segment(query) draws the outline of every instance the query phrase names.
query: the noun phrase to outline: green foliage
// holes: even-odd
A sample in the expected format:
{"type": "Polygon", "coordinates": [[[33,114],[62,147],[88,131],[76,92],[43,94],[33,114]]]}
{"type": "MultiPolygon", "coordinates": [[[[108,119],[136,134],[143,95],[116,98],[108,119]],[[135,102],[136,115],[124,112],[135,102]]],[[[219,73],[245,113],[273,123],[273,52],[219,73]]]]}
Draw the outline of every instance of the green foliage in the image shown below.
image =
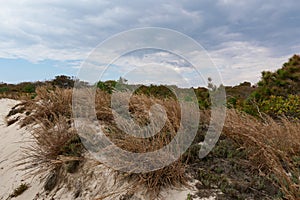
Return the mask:
{"type": "Polygon", "coordinates": [[[101,90],[110,93],[108,94],[112,94],[113,91],[116,86],[117,82],[112,80],[108,80],[110,81],[106,81],[104,82],[100,81],[97,83],[97,87],[101,90]]]}
{"type": "Polygon", "coordinates": [[[205,109],[209,108],[209,107],[211,104],[210,100],[209,93],[208,89],[201,87],[197,87],[199,88],[195,88],[194,91],[198,100],[199,108],[201,109],[205,109]]]}
{"type": "Polygon", "coordinates": [[[1,86],[0,89],[0,93],[8,92],[9,90],[10,89],[6,86],[1,86]]]}
{"type": "Polygon", "coordinates": [[[192,197],[190,193],[186,195],[188,196],[187,197],[186,200],[192,200],[192,197]]]}
{"type": "Polygon", "coordinates": [[[255,91],[255,87],[251,86],[251,83],[249,82],[243,82],[236,86],[230,87],[231,86],[225,87],[227,99],[227,107],[230,108],[236,108],[241,109],[244,105],[244,101],[255,91]]]}
{"type": "Polygon", "coordinates": [[[175,87],[177,86],[172,86],[156,85],[152,85],[152,84],[149,86],[145,86],[143,85],[138,88],[135,92],[135,94],[143,94],[149,96],[151,96],[159,98],[172,98],[176,99],[176,97],[174,93],[170,90],[171,87],[175,87]]]}
{"type": "Polygon", "coordinates": [[[29,99],[33,97],[34,97],[36,87],[46,83],[38,82],[23,82],[16,84],[12,84],[0,83],[0,94],[2,94],[2,97],[12,98],[21,99],[29,99]]]}
{"type": "Polygon", "coordinates": [[[287,98],[280,96],[272,96],[268,99],[262,101],[259,106],[263,112],[275,118],[282,115],[289,117],[298,118],[300,118],[300,96],[296,95],[288,95],[288,97],[287,98]]]}
{"type": "Polygon", "coordinates": [[[230,108],[235,108],[237,105],[237,98],[233,97],[230,97],[227,101],[227,107],[230,108]]]}
{"type": "Polygon", "coordinates": [[[63,147],[62,145],[61,153],[60,153],[61,155],[70,156],[80,157],[83,150],[83,146],[81,142],[80,137],[77,135],[76,135],[68,141],[63,147]]]}
{"type": "Polygon", "coordinates": [[[270,96],[281,96],[286,97],[290,94],[291,94],[295,95],[300,94],[300,56],[296,55],[293,56],[293,57],[289,59],[289,62],[285,63],[282,68],[274,72],[266,71],[262,72],[262,77],[261,81],[258,82],[258,87],[256,91],[255,96],[256,100],[262,100],[270,98],[270,96]]]}
{"type": "Polygon", "coordinates": [[[283,64],[283,67],[274,72],[267,71],[263,71],[261,80],[257,84],[258,86],[254,92],[243,102],[241,109],[251,115],[258,116],[260,111],[270,115],[272,117],[276,118],[281,115],[295,118],[299,118],[300,107],[299,106],[300,84],[300,56],[294,55],[287,63],[283,64]]]}
{"type": "Polygon", "coordinates": [[[34,84],[30,83],[26,84],[23,88],[23,92],[28,93],[34,93],[36,88],[34,84]]]}
{"type": "Polygon", "coordinates": [[[75,82],[71,77],[63,75],[59,75],[61,76],[56,76],[55,79],[52,80],[51,83],[54,87],[55,86],[62,88],[70,88],[74,87],[74,82],[75,82]]]}

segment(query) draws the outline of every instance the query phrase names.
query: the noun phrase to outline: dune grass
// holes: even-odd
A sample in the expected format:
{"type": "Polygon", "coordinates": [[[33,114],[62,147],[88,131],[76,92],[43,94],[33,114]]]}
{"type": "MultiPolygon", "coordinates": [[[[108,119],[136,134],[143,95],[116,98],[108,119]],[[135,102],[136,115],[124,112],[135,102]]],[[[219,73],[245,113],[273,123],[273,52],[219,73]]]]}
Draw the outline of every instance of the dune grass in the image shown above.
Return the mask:
{"type": "Polygon", "coordinates": [[[241,147],[245,149],[248,158],[252,165],[253,169],[260,171],[262,176],[267,177],[275,185],[279,186],[286,199],[299,199],[300,195],[300,179],[299,181],[300,173],[299,163],[300,147],[300,136],[299,132],[300,128],[300,121],[290,121],[286,118],[281,118],[281,120],[276,121],[266,115],[264,120],[260,120],[235,110],[228,110],[225,124],[223,130],[224,135],[232,139],[241,147]]]}
{"type": "MultiPolygon", "coordinates": [[[[299,199],[300,156],[300,122],[289,120],[285,118],[276,121],[267,116],[263,119],[258,119],[244,113],[229,108],[221,137],[228,138],[233,141],[237,147],[243,150],[250,165],[249,170],[258,171],[260,176],[268,179],[282,191],[284,198],[289,199],[299,199]]],[[[26,149],[24,159],[19,163],[25,165],[38,173],[51,172],[58,169],[66,170],[75,163],[82,162],[84,149],[73,125],[71,105],[72,101],[72,89],[51,88],[44,86],[36,89],[37,97],[22,104],[28,114],[20,122],[21,126],[32,126],[32,135],[36,144],[26,149]]],[[[136,123],[142,126],[149,124],[148,110],[155,103],[162,105],[166,111],[167,117],[165,125],[155,136],[143,139],[134,137],[124,133],[134,129],[128,124],[124,123],[123,131],[116,125],[110,103],[111,95],[103,91],[97,90],[95,101],[97,118],[105,133],[111,141],[124,150],[141,153],[158,150],[170,142],[174,137],[180,125],[181,115],[178,102],[173,99],[160,99],[143,95],[133,95],[128,108],[136,123]]],[[[122,177],[129,181],[134,188],[145,189],[150,196],[157,197],[164,188],[186,185],[188,181],[187,170],[188,166],[194,164],[192,159],[198,156],[198,149],[192,145],[185,155],[172,164],[161,169],[146,173],[117,173],[122,177]]],[[[199,132],[195,140],[194,145],[202,139],[209,122],[209,111],[204,111],[201,119],[205,122],[200,122],[199,132]]],[[[72,168],[69,172],[76,172],[72,168]]],[[[190,115],[193,116],[193,110],[190,115]]]]}
{"type": "MultiPolygon", "coordinates": [[[[24,108],[29,114],[19,122],[21,126],[31,127],[31,132],[34,140],[34,144],[28,148],[24,149],[24,156],[19,164],[31,169],[32,173],[36,175],[42,173],[46,175],[55,171],[60,174],[63,169],[70,169],[71,166],[70,161],[78,162],[83,160],[82,155],[85,150],[76,132],[72,126],[72,117],[71,110],[72,92],[70,89],[50,88],[44,86],[36,89],[37,97],[22,104],[24,108]],[[66,168],[61,167],[68,165],[66,168]]],[[[141,96],[135,95],[132,99],[130,107],[133,117],[140,125],[144,125],[149,121],[148,116],[148,110],[152,103],[157,102],[166,106],[168,118],[165,126],[162,131],[153,138],[141,139],[129,136],[119,129],[113,121],[112,111],[110,105],[110,95],[102,91],[98,90],[96,96],[96,105],[97,117],[101,124],[110,130],[104,133],[120,147],[128,151],[144,153],[143,152],[156,150],[169,143],[178,128],[180,121],[180,111],[177,104],[172,100],[167,101],[141,96]]],[[[119,176],[131,182],[133,188],[139,187],[141,189],[145,189],[150,196],[158,196],[161,190],[166,187],[173,187],[183,185],[187,183],[187,179],[185,171],[185,164],[179,160],[167,167],[151,172],[142,174],[130,173],[129,174],[116,172],[119,176]]]]}

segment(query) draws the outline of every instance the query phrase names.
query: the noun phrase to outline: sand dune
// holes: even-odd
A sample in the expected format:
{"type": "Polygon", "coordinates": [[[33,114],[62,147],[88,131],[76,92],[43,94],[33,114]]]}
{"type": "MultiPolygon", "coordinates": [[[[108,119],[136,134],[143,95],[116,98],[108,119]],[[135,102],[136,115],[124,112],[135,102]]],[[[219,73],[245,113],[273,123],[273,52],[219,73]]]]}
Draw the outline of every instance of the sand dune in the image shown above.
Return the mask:
{"type": "Polygon", "coordinates": [[[6,200],[20,184],[25,183],[29,184],[30,188],[20,196],[14,199],[34,199],[41,189],[38,178],[34,179],[27,176],[25,171],[20,167],[16,167],[16,163],[21,156],[22,147],[31,144],[28,141],[30,136],[29,132],[24,129],[20,129],[16,123],[12,125],[7,127],[5,117],[8,113],[11,108],[19,102],[14,100],[6,99],[0,99],[0,138],[1,136],[0,145],[0,175],[1,179],[0,184],[0,199],[6,200]]]}
{"type": "MultiPolygon", "coordinates": [[[[17,161],[22,157],[22,149],[30,144],[30,132],[24,128],[19,128],[18,124],[14,124],[7,126],[5,117],[13,106],[19,103],[18,101],[7,99],[0,99],[0,169],[0,200],[12,199],[10,195],[20,184],[25,183],[29,185],[29,189],[19,196],[14,199],[24,200],[55,199],[64,200],[75,199],[74,194],[78,190],[77,186],[79,185],[81,190],[81,195],[76,199],[95,199],[95,197],[104,196],[107,194],[116,192],[117,195],[110,196],[104,199],[118,199],[127,192],[123,189],[129,184],[123,183],[113,184],[113,179],[109,173],[109,169],[104,166],[92,164],[96,162],[91,159],[85,163],[81,170],[71,177],[69,177],[69,184],[61,187],[58,187],[51,192],[45,192],[43,188],[44,184],[41,177],[37,176],[33,178],[26,174],[27,171],[21,168],[16,166],[17,161]],[[86,176],[93,177],[87,179],[86,176]]],[[[162,199],[171,200],[185,200],[189,194],[195,193],[197,191],[192,189],[183,188],[180,190],[169,189],[162,192],[162,199]]],[[[142,200],[145,199],[142,194],[138,194],[130,199],[142,200]]],[[[206,199],[215,199],[211,197],[206,199]]]]}

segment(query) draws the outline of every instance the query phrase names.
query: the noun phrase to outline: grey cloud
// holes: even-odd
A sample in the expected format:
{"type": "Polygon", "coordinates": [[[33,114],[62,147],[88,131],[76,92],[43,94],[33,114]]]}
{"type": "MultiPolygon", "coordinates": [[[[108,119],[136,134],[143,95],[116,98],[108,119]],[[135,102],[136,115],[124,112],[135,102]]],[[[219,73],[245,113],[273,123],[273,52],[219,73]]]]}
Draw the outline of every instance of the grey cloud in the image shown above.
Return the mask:
{"type": "Polygon", "coordinates": [[[282,59],[294,53],[299,53],[300,49],[300,15],[299,11],[300,1],[296,0],[281,1],[277,0],[268,0],[264,1],[256,0],[249,1],[231,0],[221,0],[203,1],[193,0],[173,1],[169,0],[165,1],[134,0],[130,1],[93,1],[89,0],[69,1],[48,0],[44,1],[12,0],[1,4],[0,21],[0,57],[4,58],[19,57],[34,61],[49,59],[58,60],[83,60],[94,47],[107,38],[119,32],[134,28],[149,26],[156,26],[174,29],[188,35],[203,45],[222,68],[226,65],[243,66],[241,62],[249,62],[244,64],[244,68],[263,63],[271,58],[270,63],[278,63],[278,58],[282,59]],[[258,53],[244,53],[250,49],[258,53]],[[258,56],[260,52],[262,56],[258,56]]]}
{"type": "Polygon", "coordinates": [[[297,10],[300,5],[300,1],[257,1],[235,1],[229,0],[209,1],[184,1],[180,2],[168,1],[130,1],[130,2],[118,1],[24,1],[20,2],[15,0],[2,6],[4,11],[0,16],[1,21],[1,40],[8,39],[19,42],[18,44],[28,45],[44,43],[46,45],[53,48],[64,48],[80,46],[90,48],[113,34],[132,28],[148,26],[158,26],[175,29],[191,36],[205,45],[209,49],[227,40],[254,40],[270,46],[274,45],[279,46],[290,42],[286,40],[299,34],[300,28],[297,24],[300,15],[297,10]]]}

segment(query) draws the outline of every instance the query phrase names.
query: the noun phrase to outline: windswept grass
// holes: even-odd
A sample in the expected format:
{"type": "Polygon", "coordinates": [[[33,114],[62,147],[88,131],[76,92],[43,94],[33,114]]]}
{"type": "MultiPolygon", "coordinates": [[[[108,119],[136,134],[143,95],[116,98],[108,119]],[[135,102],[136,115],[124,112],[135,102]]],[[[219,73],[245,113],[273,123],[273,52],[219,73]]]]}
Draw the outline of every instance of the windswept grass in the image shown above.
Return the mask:
{"type": "Polygon", "coordinates": [[[71,113],[72,93],[72,89],[63,89],[56,87],[54,88],[50,86],[44,86],[36,88],[37,97],[33,100],[27,101],[25,106],[27,111],[31,114],[21,121],[21,127],[31,124],[47,123],[47,120],[53,122],[55,118],[60,117],[58,116],[63,116],[67,119],[71,120],[71,113]]]}
{"type": "MultiPolygon", "coordinates": [[[[111,108],[111,98],[101,91],[97,91],[96,106],[97,116],[107,137],[120,148],[130,152],[141,153],[140,156],[147,152],[152,152],[160,149],[169,144],[176,134],[180,126],[181,115],[180,106],[176,100],[170,99],[160,99],[149,97],[145,95],[133,95],[130,100],[128,107],[121,107],[127,105],[119,102],[113,102],[118,104],[117,108],[122,111],[122,109],[129,111],[130,115],[134,120],[135,124],[134,126],[123,119],[120,119],[122,124],[121,128],[115,123],[112,109],[111,108]],[[166,113],[166,121],[162,128],[154,136],[143,138],[139,138],[128,134],[140,128],[138,126],[144,127],[150,124],[149,111],[153,105],[160,104],[164,109],[166,113]]],[[[129,181],[134,189],[145,190],[150,199],[153,199],[159,196],[160,192],[165,188],[182,186],[187,184],[186,164],[181,161],[181,157],[178,160],[170,165],[163,168],[145,173],[120,173],[119,175],[129,181]]],[[[152,161],[155,167],[155,162],[164,162],[165,158],[163,156],[152,161]]],[[[153,127],[149,126],[149,133],[155,131],[155,129],[161,125],[154,124],[153,127]]],[[[124,99],[121,94],[117,94],[117,99],[121,101],[124,99]]],[[[190,110],[190,116],[193,116],[193,110],[190,110]]]]}
{"type": "MultiPolygon", "coordinates": [[[[242,149],[248,168],[254,174],[265,179],[279,188],[283,194],[283,198],[295,200],[299,198],[300,185],[299,181],[300,173],[300,122],[282,118],[276,121],[267,116],[261,120],[229,108],[221,137],[221,139],[230,139],[238,149],[242,149]]],[[[62,170],[72,173],[76,172],[76,168],[83,158],[82,153],[85,151],[79,137],[73,127],[72,110],[72,90],[44,86],[36,89],[37,97],[22,104],[23,107],[16,107],[27,115],[20,122],[22,126],[32,126],[32,134],[35,144],[25,150],[25,156],[20,163],[31,169],[36,173],[53,172],[58,173],[62,170]]],[[[122,114],[122,109],[129,111],[129,115],[135,122],[134,126],[121,119],[122,127],[118,126],[115,121],[111,104],[111,95],[103,91],[97,90],[95,101],[97,118],[103,129],[105,135],[120,148],[128,151],[138,153],[153,152],[167,145],[175,136],[181,124],[181,113],[179,103],[173,99],[160,99],[139,94],[132,96],[128,107],[116,106],[122,114]],[[153,104],[159,104],[164,108],[166,116],[165,123],[162,128],[154,136],[143,138],[138,138],[128,134],[137,128],[149,125],[151,120],[149,112],[153,104]]],[[[199,142],[203,140],[209,121],[210,111],[203,111],[199,129],[193,144],[185,155],[172,164],[161,169],[146,173],[115,173],[128,181],[132,186],[133,190],[144,189],[151,198],[156,198],[164,188],[186,185],[188,178],[187,173],[188,165],[197,165],[196,161],[199,150],[199,142]]],[[[241,156],[238,150],[232,153],[230,147],[225,147],[222,142],[214,148],[212,155],[224,156],[223,160],[231,158],[230,163],[237,156],[241,156]]],[[[224,191],[230,190],[228,181],[221,174],[222,182],[212,174],[203,173],[197,177],[219,182],[218,186],[223,187],[224,191]]],[[[226,173],[226,169],[216,168],[216,173],[226,173]]],[[[199,111],[191,110],[189,117],[193,117],[199,111]]],[[[154,130],[157,125],[155,123],[153,127],[149,126],[149,131],[154,130]]],[[[253,178],[254,181],[261,181],[261,178],[253,178]]],[[[11,115],[15,115],[16,109],[11,115]]],[[[162,162],[165,157],[161,156],[162,162]]],[[[118,99],[122,100],[121,95],[118,99]]],[[[223,143],[226,145],[231,143],[223,143]]]]}
{"type": "Polygon", "coordinates": [[[79,165],[79,162],[83,160],[82,153],[84,149],[76,132],[72,126],[71,109],[72,90],[42,86],[36,89],[37,97],[34,99],[26,101],[18,105],[14,111],[9,114],[12,116],[18,113],[18,109],[27,114],[19,121],[21,127],[27,126],[30,131],[33,143],[30,146],[23,149],[24,153],[22,159],[18,161],[18,165],[23,166],[27,169],[29,169],[29,173],[34,175],[41,174],[45,175],[45,179],[48,175],[48,174],[53,172],[60,173],[64,168],[68,172],[73,173],[79,165]]]}
{"type": "Polygon", "coordinates": [[[281,118],[281,120],[276,121],[266,115],[264,121],[259,120],[246,114],[238,112],[234,110],[228,110],[225,124],[223,130],[224,134],[235,141],[239,146],[244,148],[252,165],[254,170],[258,170],[262,176],[268,177],[272,183],[280,187],[286,199],[299,199],[300,195],[300,183],[299,179],[300,175],[299,161],[300,149],[300,136],[299,132],[300,128],[300,122],[296,121],[292,122],[285,118],[281,118]]]}
{"type": "MultiPolygon", "coordinates": [[[[73,121],[72,116],[71,104],[72,98],[72,90],[66,89],[47,87],[43,86],[36,89],[37,95],[35,99],[23,103],[22,111],[29,113],[25,118],[20,121],[21,126],[32,127],[31,132],[35,143],[24,151],[24,157],[18,164],[25,165],[34,174],[44,173],[49,174],[53,173],[62,175],[63,168],[68,172],[75,172],[73,165],[78,165],[78,162],[82,161],[83,146],[76,132],[72,126],[73,121]]],[[[180,114],[179,104],[172,100],[161,100],[147,97],[143,95],[134,95],[130,102],[129,110],[136,123],[141,126],[149,124],[149,109],[155,102],[165,107],[167,116],[166,123],[162,130],[155,136],[148,138],[142,139],[131,136],[125,133],[134,129],[130,124],[124,123],[124,129],[120,130],[115,123],[110,103],[111,99],[111,95],[97,89],[96,100],[96,105],[97,117],[100,123],[104,126],[105,134],[118,146],[128,151],[142,153],[152,151],[159,149],[170,142],[178,130],[180,123],[180,114]]],[[[167,167],[147,173],[117,173],[120,177],[129,181],[133,188],[138,188],[146,191],[149,196],[153,197],[157,197],[163,188],[180,186],[187,184],[187,177],[185,171],[186,165],[179,160],[167,167]]],[[[162,163],[164,158],[160,158],[162,163]]],[[[59,177],[61,180],[65,177],[59,177]]]]}

